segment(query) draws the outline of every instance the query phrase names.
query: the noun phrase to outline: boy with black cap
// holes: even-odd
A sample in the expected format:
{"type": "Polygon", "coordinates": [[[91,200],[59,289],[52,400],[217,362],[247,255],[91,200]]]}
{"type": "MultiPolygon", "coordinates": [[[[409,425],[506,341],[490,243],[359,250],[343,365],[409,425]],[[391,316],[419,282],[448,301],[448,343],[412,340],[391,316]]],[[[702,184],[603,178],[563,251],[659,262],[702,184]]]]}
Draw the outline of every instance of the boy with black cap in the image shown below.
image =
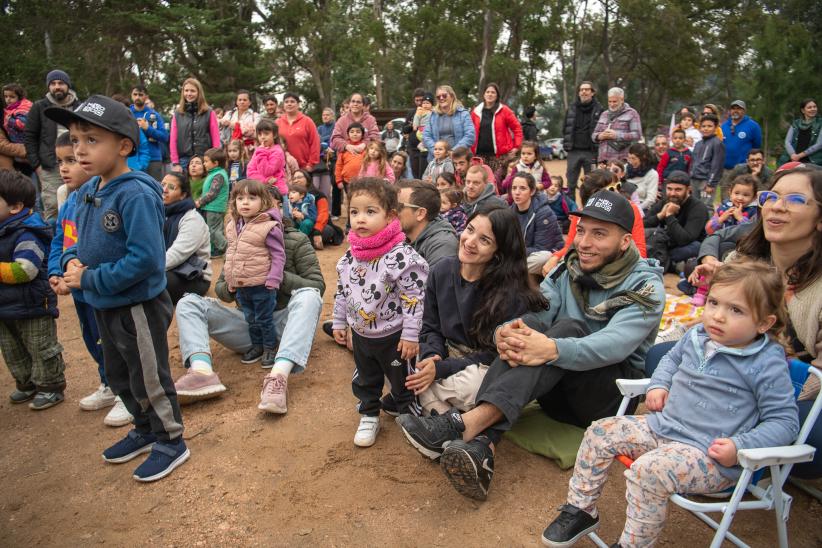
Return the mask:
{"type": "Polygon", "coordinates": [[[46,109],[46,116],[69,128],[76,158],[91,179],[77,190],[77,208],[78,244],[65,251],[61,259],[66,285],[82,291],[83,297],[94,309],[101,335],[107,379],[113,392],[118,395],[134,418],[135,427],[126,437],[103,452],[103,460],[120,464],[150,451],[149,457],[133,472],[135,480],[147,482],[163,478],[188,459],[190,454],[182,438],[183,425],[168,361],[167,330],[174,310],[166,289],[165,248],[162,230],[164,219],[162,191],[158,183],[145,173],[129,171],[126,158],[135,152],[139,141],[139,128],[128,107],[105,96],[94,95],[79,105],[73,112],[62,109],[46,109]]]}

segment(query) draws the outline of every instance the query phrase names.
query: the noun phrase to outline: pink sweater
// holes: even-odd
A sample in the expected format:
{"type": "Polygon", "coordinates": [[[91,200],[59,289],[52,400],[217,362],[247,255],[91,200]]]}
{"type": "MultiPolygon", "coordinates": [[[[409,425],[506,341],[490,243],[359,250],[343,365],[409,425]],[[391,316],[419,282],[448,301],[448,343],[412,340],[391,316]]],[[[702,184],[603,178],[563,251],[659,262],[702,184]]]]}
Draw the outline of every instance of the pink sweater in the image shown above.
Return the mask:
{"type": "MultiPolygon", "coordinates": [[[[169,141],[170,153],[172,163],[177,164],[179,163],[179,155],[177,147],[177,131],[176,118],[172,115],[169,141]]],[[[221,144],[220,135],[217,118],[213,111],[211,111],[209,119],[209,131],[211,138],[213,148],[221,148],[221,144]]]]}
{"type": "Polygon", "coordinates": [[[361,168],[360,175],[368,177],[377,177],[385,179],[391,183],[395,182],[395,176],[391,167],[387,162],[385,166],[385,174],[379,174],[379,162],[369,162],[367,163],[364,161],[361,168]]]}
{"type": "Polygon", "coordinates": [[[258,146],[255,150],[252,158],[247,167],[247,178],[254,179],[275,187],[281,192],[283,196],[287,196],[288,190],[285,171],[285,155],[283,149],[277,144],[271,147],[266,147],[258,146]],[[269,182],[272,177],[273,181],[269,182]]]}

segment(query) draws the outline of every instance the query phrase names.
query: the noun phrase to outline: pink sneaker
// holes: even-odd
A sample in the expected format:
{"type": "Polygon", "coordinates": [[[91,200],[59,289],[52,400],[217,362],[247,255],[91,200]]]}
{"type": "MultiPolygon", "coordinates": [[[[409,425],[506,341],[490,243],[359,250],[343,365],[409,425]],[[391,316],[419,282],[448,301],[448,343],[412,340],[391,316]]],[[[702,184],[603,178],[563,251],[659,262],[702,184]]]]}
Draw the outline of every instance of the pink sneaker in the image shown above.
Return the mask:
{"type": "Polygon", "coordinates": [[[221,393],[227,390],[220,380],[217,373],[205,374],[189,369],[186,374],[175,382],[175,387],[178,397],[179,404],[186,404],[201,400],[217,397],[221,393]]]}
{"type": "Polygon", "coordinates": [[[270,413],[283,414],[287,413],[287,378],[281,374],[277,374],[272,376],[266,376],[263,381],[263,388],[261,392],[261,401],[257,408],[270,413]]]}

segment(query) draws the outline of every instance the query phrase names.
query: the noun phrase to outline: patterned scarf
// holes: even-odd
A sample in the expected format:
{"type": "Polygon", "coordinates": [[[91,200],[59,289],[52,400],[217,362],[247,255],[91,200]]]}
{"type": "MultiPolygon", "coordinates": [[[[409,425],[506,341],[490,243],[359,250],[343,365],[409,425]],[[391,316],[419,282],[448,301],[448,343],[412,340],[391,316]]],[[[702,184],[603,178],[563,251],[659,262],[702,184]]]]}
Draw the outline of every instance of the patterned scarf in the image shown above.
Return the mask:
{"type": "Polygon", "coordinates": [[[650,311],[660,304],[658,300],[653,298],[654,290],[652,284],[646,283],[643,287],[636,291],[630,289],[619,291],[603,302],[593,307],[588,306],[588,296],[591,289],[605,290],[617,287],[631,274],[640,257],[639,252],[632,242],[628,249],[616,260],[606,265],[596,272],[592,273],[584,273],[580,267],[578,254],[575,248],[571,248],[567,255],[565,262],[569,274],[571,291],[575,299],[587,318],[596,321],[608,321],[618,310],[636,303],[644,310],[650,311]]]}
{"type": "Polygon", "coordinates": [[[376,259],[383,256],[396,245],[405,241],[405,235],[402,231],[399,220],[396,218],[374,235],[366,237],[360,237],[352,230],[348,236],[351,247],[352,254],[358,261],[368,261],[376,259]]]}

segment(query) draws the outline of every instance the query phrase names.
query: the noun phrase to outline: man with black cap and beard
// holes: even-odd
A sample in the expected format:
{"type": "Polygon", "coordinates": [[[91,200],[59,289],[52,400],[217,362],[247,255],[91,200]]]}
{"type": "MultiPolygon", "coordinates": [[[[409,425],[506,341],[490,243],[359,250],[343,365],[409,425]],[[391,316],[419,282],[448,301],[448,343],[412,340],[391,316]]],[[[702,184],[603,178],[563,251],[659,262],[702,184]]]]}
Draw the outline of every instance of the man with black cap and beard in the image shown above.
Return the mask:
{"type": "Polygon", "coordinates": [[[49,72],[46,78],[48,92],[44,98],[34,103],[28,115],[25,138],[26,155],[31,166],[35,170],[39,181],[39,189],[43,206],[43,217],[47,222],[56,220],[58,211],[57,190],[63,183],[59,173],[55,151],[55,144],[58,134],[68,130],[44,116],[44,110],[48,107],[55,106],[73,110],[80,102],[71,87],[71,80],[66,72],[56,69],[49,72]]]}
{"type": "Polygon", "coordinates": [[[634,214],[631,204],[618,193],[605,190],[592,195],[583,210],[569,213],[580,217],[573,246],[563,262],[546,277],[540,288],[551,304],[547,310],[527,315],[497,327],[495,337],[499,357],[492,362],[476,397],[477,407],[463,414],[453,408],[439,416],[420,417],[404,414],[397,418],[409,442],[423,454],[433,459],[439,457],[442,470],[457,491],[470,498],[485,501],[493,474],[494,447],[520,416],[522,408],[535,399],[547,414],[556,420],[585,428],[594,420],[614,415],[622,399],[614,381],[619,378],[643,378],[645,356],[655,339],[665,302],[662,270],[655,261],[641,258],[631,236],[634,214]]]}

